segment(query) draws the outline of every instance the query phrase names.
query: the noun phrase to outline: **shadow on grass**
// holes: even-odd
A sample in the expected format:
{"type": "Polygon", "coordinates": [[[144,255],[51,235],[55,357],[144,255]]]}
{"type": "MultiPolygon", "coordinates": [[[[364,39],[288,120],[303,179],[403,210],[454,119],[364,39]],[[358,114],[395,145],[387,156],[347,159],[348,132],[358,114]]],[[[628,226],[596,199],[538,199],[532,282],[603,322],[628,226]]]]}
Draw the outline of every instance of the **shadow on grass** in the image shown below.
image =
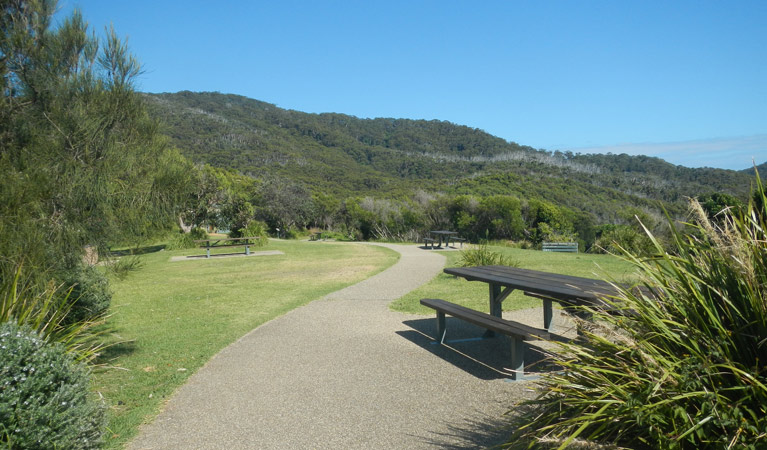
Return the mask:
{"type": "MultiPolygon", "coordinates": [[[[445,343],[441,345],[436,342],[437,330],[435,319],[422,319],[410,320],[402,322],[412,330],[399,331],[396,333],[432,354],[462,370],[480,379],[486,380],[511,379],[511,340],[506,336],[499,335],[491,338],[483,338],[484,329],[455,318],[447,316],[445,343]]],[[[556,369],[549,361],[546,351],[536,345],[535,341],[527,341],[525,347],[525,376],[533,378],[538,374],[556,369]]]]}
{"type": "Polygon", "coordinates": [[[141,255],[158,252],[165,249],[165,244],[157,244],[159,245],[154,245],[132,248],[123,249],[115,250],[109,250],[109,257],[119,257],[133,255],[141,255]]]}
{"type": "Polygon", "coordinates": [[[111,366],[115,360],[131,354],[136,351],[136,341],[116,341],[108,344],[99,352],[99,355],[94,362],[97,366],[111,366]]]}

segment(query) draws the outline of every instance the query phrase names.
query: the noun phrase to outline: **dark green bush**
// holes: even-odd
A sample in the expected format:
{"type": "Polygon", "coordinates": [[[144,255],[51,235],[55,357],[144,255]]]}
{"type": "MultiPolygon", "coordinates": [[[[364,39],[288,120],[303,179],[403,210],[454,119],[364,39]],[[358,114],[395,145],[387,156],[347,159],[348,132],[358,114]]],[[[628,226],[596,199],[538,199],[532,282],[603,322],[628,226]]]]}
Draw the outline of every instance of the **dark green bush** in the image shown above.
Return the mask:
{"type": "Polygon", "coordinates": [[[97,267],[81,265],[63,274],[63,291],[71,290],[69,296],[73,303],[71,308],[64,321],[68,324],[80,322],[92,319],[104,314],[110,306],[111,300],[111,294],[107,277],[97,267]]]}
{"type": "Polygon", "coordinates": [[[39,335],[26,326],[21,327],[11,320],[0,324],[0,447],[15,449],[81,449],[100,448],[105,422],[105,407],[89,392],[89,372],[84,364],[75,362],[72,355],[66,353],[63,345],[46,343],[39,335]]]}
{"type": "Polygon", "coordinates": [[[605,253],[620,254],[624,251],[629,251],[636,254],[643,255],[649,254],[654,250],[652,242],[647,235],[628,225],[611,225],[602,227],[601,233],[589,251],[593,253],[605,253]]]}

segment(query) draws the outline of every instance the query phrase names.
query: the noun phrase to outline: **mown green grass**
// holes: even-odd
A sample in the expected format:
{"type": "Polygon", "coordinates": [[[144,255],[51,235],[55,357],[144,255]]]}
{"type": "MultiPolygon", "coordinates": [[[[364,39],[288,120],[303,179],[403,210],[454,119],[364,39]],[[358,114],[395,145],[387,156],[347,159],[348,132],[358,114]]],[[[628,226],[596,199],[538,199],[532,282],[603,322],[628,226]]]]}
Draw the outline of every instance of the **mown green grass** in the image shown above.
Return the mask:
{"type": "MultiPolygon", "coordinates": [[[[501,253],[518,262],[520,268],[530,269],[583,277],[613,280],[620,282],[629,282],[635,278],[634,269],[630,264],[614,256],[578,253],[560,253],[518,249],[500,246],[490,246],[491,250],[501,253]]],[[[422,298],[439,298],[471,308],[483,311],[489,311],[489,286],[484,282],[470,282],[463,279],[442,273],[433,280],[392,303],[390,307],[397,311],[416,314],[433,314],[433,310],[422,306],[418,301],[422,298]]],[[[525,296],[521,292],[515,291],[503,303],[504,310],[514,310],[540,306],[541,300],[525,296]]],[[[460,252],[443,252],[447,258],[446,267],[457,267],[461,256],[460,252]]]]}
{"type": "MultiPolygon", "coordinates": [[[[251,251],[280,250],[284,255],[219,258],[170,262],[171,256],[204,254],[204,250],[163,251],[142,255],[143,266],[123,280],[112,279],[113,296],[109,326],[113,334],[113,342],[122,341],[104,351],[99,362],[105,365],[94,370],[94,389],[104,396],[109,406],[109,428],[106,441],[109,448],[119,448],[135,435],[140,424],[149,421],[159,412],[162,403],[198,369],[216,353],[254,328],[299,306],[373,275],[397,261],[399,255],[385,248],[364,245],[285,241],[272,241],[266,246],[251,251]]],[[[236,247],[227,251],[241,251],[236,247]]]]}

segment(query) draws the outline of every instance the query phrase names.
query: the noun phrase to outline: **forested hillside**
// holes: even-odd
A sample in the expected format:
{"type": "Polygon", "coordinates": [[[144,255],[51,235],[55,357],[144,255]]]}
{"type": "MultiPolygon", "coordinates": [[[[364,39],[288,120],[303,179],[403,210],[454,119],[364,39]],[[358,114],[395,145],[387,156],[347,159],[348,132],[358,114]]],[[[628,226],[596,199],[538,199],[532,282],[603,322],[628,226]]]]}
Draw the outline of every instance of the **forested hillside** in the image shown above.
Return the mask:
{"type": "Polygon", "coordinates": [[[621,208],[630,207],[656,208],[660,202],[674,214],[683,211],[685,198],[720,191],[742,199],[748,195],[752,173],[713,169],[693,169],[672,165],[658,158],[624,155],[585,155],[537,150],[492,136],[480,130],[446,122],[396,119],[361,119],[341,114],[311,114],[278,108],[274,105],[239,96],[214,93],[181,92],[174,94],[153,94],[148,96],[151,109],[167,126],[165,131],[186,156],[197,162],[235,170],[256,178],[276,174],[305,184],[309,190],[343,198],[348,196],[399,197],[410,195],[414,189],[455,194],[512,194],[522,199],[541,198],[572,208],[589,212],[602,221],[610,221],[621,208]]]}

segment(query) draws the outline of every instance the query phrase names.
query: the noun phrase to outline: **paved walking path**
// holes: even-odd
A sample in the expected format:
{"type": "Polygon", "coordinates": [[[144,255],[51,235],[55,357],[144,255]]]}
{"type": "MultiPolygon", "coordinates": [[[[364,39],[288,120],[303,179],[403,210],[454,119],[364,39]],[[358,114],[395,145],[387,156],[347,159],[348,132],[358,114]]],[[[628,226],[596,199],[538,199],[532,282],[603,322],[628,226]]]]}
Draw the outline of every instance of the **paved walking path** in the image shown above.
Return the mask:
{"type": "Polygon", "coordinates": [[[430,344],[436,329],[433,316],[415,316],[390,311],[387,304],[436,276],[444,266],[444,256],[411,246],[384,245],[401,253],[399,262],[374,277],[310,303],[261,326],[216,355],[174,395],[154,423],[144,426],[129,449],[234,449],[447,448],[476,448],[494,444],[505,434],[494,427],[512,402],[530,394],[530,383],[508,383],[497,370],[505,362],[496,355],[508,353],[501,338],[492,344],[456,344],[449,348],[430,344]],[[491,353],[472,354],[480,346],[491,353]]]}

